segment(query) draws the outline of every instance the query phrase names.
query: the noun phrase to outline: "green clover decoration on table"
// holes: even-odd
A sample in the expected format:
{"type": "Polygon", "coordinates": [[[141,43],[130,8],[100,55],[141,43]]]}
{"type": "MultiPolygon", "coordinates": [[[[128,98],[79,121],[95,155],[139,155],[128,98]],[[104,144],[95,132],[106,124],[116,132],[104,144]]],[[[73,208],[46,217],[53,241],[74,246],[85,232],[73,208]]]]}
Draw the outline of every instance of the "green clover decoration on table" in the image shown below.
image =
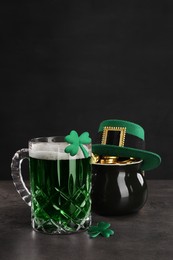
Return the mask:
{"type": "Polygon", "coordinates": [[[102,235],[102,236],[107,238],[114,234],[114,231],[110,229],[109,230],[110,224],[106,222],[101,221],[103,222],[99,222],[96,226],[90,226],[88,230],[88,233],[91,238],[94,238],[100,235],[102,235]]]}
{"type": "Polygon", "coordinates": [[[91,142],[91,138],[89,137],[89,133],[87,132],[82,133],[79,137],[78,134],[75,130],[72,130],[69,135],[68,134],[65,138],[65,141],[69,143],[71,145],[69,145],[65,148],[65,152],[70,154],[72,156],[76,155],[78,152],[78,151],[80,147],[83,153],[85,158],[88,158],[89,156],[89,154],[85,147],[82,145],[86,144],[90,144],[91,142]]]}

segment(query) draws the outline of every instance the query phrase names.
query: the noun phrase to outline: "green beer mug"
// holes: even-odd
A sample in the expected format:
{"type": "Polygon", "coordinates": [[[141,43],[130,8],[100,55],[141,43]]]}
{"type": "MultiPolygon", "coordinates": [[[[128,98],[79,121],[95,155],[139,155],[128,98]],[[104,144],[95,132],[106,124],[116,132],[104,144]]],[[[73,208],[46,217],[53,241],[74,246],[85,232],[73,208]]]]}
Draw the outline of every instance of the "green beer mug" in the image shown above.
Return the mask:
{"type": "Polygon", "coordinates": [[[91,164],[90,160],[91,156],[91,143],[85,144],[84,143],[74,156],[64,151],[70,144],[64,141],[64,137],[42,137],[29,140],[29,150],[27,147],[16,152],[12,160],[11,169],[12,178],[17,191],[25,202],[31,207],[31,222],[34,230],[50,234],[65,234],[72,233],[87,229],[91,223],[91,199],[90,195],[91,191],[91,164]],[[24,182],[21,171],[21,164],[24,158],[29,159],[29,168],[30,192],[24,182]],[[84,155],[82,149],[86,151],[84,155]]]}

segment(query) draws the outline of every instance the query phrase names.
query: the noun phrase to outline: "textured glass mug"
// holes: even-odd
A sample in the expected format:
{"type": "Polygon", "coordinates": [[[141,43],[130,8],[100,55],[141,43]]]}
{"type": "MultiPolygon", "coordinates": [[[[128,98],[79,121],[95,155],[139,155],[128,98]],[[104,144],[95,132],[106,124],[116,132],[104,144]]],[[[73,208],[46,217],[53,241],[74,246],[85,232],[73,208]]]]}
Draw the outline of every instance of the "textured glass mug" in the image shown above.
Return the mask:
{"type": "Polygon", "coordinates": [[[91,165],[90,161],[91,151],[91,144],[85,145],[84,149],[86,149],[89,156],[85,158],[80,148],[75,156],[73,156],[64,152],[64,150],[69,144],[64,141],[63,137],[41,137],[39,138],[35,138],[29,141],[29,150],[27,147],[16,152],[12,160],[11,169],[12,178],[17,191],[25,202],[31,207],[31,223],[34,230],[50,234],[65,234],[72,233],[87,229],[91,223],[91,199],[90,195],[91,189],[91,165]],[[30,192],[24,182],[21,171],[21,164],[24,158],[30,159],[29,160],[30,192]]]}

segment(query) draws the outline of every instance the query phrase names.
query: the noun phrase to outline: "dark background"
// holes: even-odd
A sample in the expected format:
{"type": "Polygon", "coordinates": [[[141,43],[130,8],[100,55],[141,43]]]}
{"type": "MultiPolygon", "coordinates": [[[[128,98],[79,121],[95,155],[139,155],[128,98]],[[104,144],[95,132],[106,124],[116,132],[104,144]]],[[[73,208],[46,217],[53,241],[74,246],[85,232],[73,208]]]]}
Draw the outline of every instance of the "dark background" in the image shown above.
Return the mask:
{"type": "Polygon", "coordinates": [[[10,168],[11,158],[15,151],[28,145],[28,139],[33,137],[53,135],[67,135],[71,129],[75,129],[80,133],[88,130],[94,139],[100,123],[104,119],[120,119],[132,121],[141,125],[145,128],[147,150],[158,153],[162,158],[162,163],[159,168],[146,173],[146,179],[173,179],[172,163],[173,127],[172,78],[173,44],[173,16],[172,1],[137,1],[103,1],[95,0],[85,1],[32,0],[28,1],[5,1],[0,3],[1,35],[1,99],[0,105],[1,123],[1,168],[0,179],[10,179],[10,168]]]}

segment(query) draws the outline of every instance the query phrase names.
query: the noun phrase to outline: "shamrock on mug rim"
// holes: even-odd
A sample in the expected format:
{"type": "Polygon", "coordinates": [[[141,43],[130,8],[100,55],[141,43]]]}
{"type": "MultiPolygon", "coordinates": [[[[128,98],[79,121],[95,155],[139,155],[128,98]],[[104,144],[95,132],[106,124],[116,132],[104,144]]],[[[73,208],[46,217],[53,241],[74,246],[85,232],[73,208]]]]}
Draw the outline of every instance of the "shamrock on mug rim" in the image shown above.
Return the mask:
{"type": "Polygon", "coordinates": [[[78,152],[78,151],[80,147],[83,153],[85,158],[87,158],[89,157],[89,153],[88,152],[84,146],[86,144],[90,144],[92,140],[91,139],[88,132],[84,132],[79,136],[77,132],[74,130],[72,130],[69,135],[65,136],[65,141],[69,143],[70,145],[67,146],[64,151],[67,153],[70,153],[71,156],[75,156],[78,152]]]}

